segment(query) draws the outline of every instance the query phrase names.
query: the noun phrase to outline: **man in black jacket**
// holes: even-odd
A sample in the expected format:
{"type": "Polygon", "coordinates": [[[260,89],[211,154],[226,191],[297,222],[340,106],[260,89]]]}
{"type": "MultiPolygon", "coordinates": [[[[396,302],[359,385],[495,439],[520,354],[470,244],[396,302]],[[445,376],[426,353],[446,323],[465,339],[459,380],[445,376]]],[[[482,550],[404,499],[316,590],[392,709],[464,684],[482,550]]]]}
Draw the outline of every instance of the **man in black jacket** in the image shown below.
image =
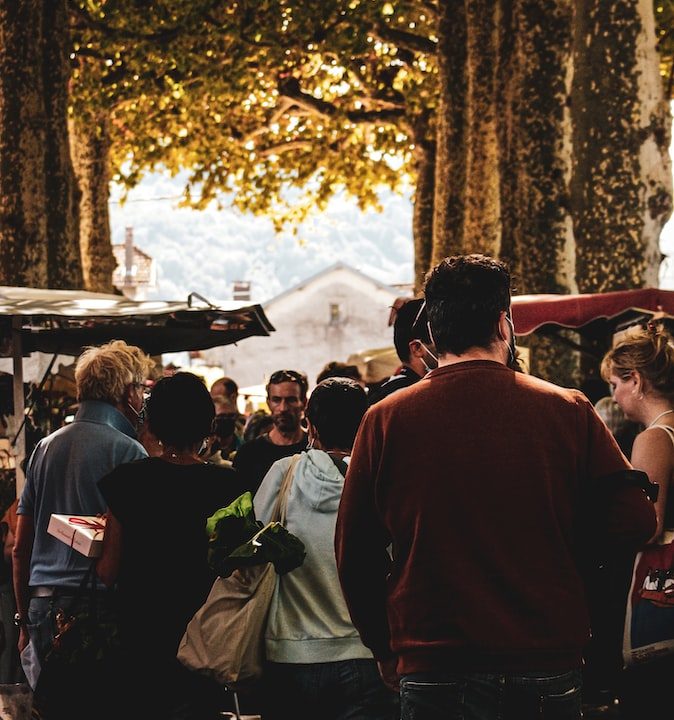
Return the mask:
{"type": "Polygon", "coordinates": [[[241,445],[234,456],[233,466],[244,479],[247,488],[253,495],[260,485],[270,467],[276,460],[296,454],[306,449],[308,438],[302,424],[307,398],[308,382],[305,374],[294,370],[280,370],[271,374],[267,387],[267,403],[271,411],[273,426],[269,432],[241,445]]]}
{"type": "Polygon", "coordinates": [[[437,367],[437,359],[425,322],[415,322],[423,305],[423,298],[405,299],[400,303],[396,302],[393,308],[395,314],[394,329],[394,345],[398,356],[401,362],[401,367],[398,372],[387,379],[376,389],[371,391],[369,397],[369,404],[372,405],[399,389],[413,385],[430,370],[437,367]]]}

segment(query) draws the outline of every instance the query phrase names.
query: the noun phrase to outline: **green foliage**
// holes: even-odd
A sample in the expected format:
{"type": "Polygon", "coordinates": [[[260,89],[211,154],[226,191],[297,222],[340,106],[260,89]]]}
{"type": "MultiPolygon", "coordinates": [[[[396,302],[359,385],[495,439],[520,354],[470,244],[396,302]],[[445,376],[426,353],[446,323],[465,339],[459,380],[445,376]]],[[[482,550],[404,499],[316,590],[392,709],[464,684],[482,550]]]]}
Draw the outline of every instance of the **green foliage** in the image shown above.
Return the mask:
{"type": "Polygon", "coordinates": [[[152,3],[130,0],[74,0],[73,113],[78,122],[88,122],[102,111],[112,117],[112,176],[130,188],[137,184],[145,172],[165,167],[175,174],[186,168],[190,174],[183,203],[198,208],[228,195],[241,210],[270,215],[279,229],[286,223],[298,224],[310,211],[323,209],[333,194],[343,190],[357,198],[361,207],[378,207],[378,190],[383,186],[399,191],[412,173],[413,118],[435,106],[436,74],[433,31],[435,20],[429,3],[374,0],[264,0],[223,3],[212,0],[164,0],[152,3]]]}
{"type": "Polygon", "coordinates": [[[272,562],[277,573],[282,575],[300,566],[303,562],[306,554],[304,545],[301,540],[289,532],[279,522],[271,522],[266,525],[256,520],[251,493],[247,491],[229,505],[219,510],[207,520],[206,529],[209,536],[208,555],[209,567],[221,577],[228,577],[236,570],[272,562]]]}

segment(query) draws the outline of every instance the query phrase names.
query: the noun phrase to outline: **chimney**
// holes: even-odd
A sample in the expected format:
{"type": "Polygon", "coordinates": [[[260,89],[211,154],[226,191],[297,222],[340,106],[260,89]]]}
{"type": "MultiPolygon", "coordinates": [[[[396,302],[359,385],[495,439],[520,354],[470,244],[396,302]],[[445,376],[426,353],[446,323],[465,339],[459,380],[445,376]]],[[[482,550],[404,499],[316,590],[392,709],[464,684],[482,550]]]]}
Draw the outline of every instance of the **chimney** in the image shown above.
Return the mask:
{"type": "Polygon", "coordinates": [[[134,257],[133,234],[133,227],[125,227],[125,263],[124,286],[129,287],[134,285],[134,257]]]}
{"type": "Polygon", "coordinates": [[[250,302],[251,298],[251,281],[233,281],[233,300],[241,302],[250,302]]]}

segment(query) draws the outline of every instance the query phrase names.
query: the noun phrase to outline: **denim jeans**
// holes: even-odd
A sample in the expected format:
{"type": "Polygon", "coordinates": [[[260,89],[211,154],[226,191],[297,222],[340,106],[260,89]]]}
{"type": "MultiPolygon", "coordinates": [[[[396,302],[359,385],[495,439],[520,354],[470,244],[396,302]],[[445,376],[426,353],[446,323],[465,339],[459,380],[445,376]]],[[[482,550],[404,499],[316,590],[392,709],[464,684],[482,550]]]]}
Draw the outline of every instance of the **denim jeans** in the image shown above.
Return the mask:
{"type": "Polygon", "coordinates": [[[264,675],[264,698],[268,706],[263,708],[262,717],[266,720],[392,720],[398,717],[398,700],[396,694],[386,687],[380,677],[374,660],[353,659],[327,663],[300,664],[282,663],[267,663],[264,675]]]}
{"type": "Polygon", "coordinates": [[[577,720],[581,719],[581,673],[580,669],[569,672],[552,674],[548,673],[500,674],[439,672],[419,673],[402,676],[400,684],[401,720],[577,720]]]}

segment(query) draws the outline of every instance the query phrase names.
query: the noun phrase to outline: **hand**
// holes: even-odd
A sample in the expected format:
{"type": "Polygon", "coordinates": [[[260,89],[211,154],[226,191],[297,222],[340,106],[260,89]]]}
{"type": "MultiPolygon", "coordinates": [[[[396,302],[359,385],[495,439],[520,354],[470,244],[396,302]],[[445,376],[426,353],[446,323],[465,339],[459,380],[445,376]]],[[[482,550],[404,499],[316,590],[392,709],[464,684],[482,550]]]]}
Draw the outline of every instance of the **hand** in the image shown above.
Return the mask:
{"type": "Polygon", "coordinates": [[[397,672],[397,657],[394,656],[385,660],[378,660],[377,664],[380,676],[387,687],[396,693],[399,692],[399,678],[397,672]]]}

